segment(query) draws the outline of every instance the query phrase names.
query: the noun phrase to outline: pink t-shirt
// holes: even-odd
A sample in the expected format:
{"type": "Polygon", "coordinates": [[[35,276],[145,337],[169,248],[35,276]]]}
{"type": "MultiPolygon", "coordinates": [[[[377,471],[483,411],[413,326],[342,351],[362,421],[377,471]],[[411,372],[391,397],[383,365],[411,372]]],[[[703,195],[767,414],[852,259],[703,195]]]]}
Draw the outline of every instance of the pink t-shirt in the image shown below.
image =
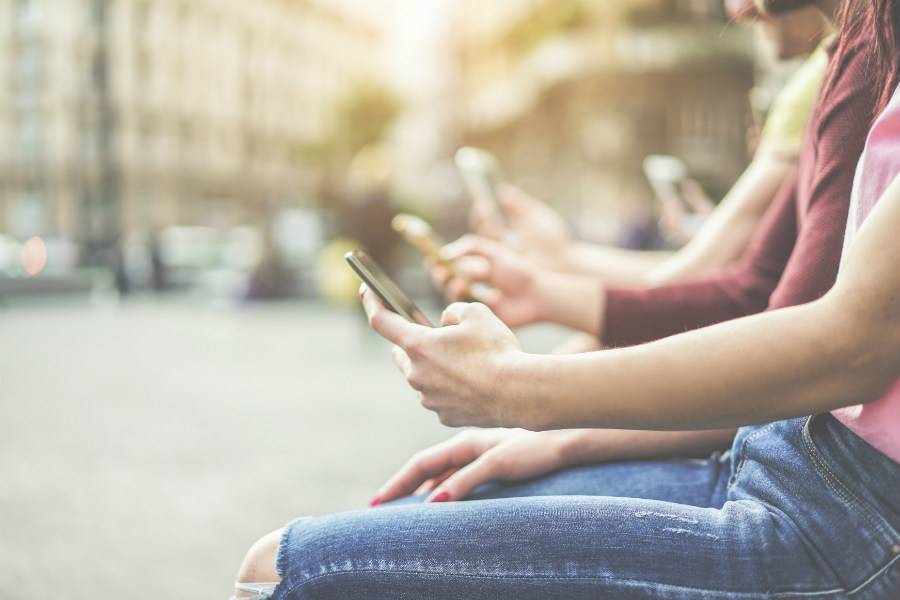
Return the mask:
{"type": "MultiPolygon", "coordinates": [[[[900,89],[898,89],[889,105],[876,121],[869,135],[866,146],[857,169],[854,185],[844,249],[844,256],[857,231],[876,204],[900,172],[900,89]]],[[[844,408],[833,412],[834,416],[855,433],[896,462],[900,463],[900,378],[882,399],[872,403],[844,408]]]]}

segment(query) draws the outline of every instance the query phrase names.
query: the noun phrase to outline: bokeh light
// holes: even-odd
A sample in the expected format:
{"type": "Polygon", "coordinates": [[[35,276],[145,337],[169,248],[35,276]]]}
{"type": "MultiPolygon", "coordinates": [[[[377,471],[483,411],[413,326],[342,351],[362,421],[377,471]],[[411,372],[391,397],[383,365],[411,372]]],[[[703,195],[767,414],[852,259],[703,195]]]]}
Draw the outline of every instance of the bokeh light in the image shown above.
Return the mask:
{"type": "Polygon", "coordinates": [[[32,277],[41,273],[47,265],[48,257],[48,252],[47,247],[43,239],[35,236],[26,241],[22,248],[21,255],[22,265],[25,272],[28,276],[32,277]]]}

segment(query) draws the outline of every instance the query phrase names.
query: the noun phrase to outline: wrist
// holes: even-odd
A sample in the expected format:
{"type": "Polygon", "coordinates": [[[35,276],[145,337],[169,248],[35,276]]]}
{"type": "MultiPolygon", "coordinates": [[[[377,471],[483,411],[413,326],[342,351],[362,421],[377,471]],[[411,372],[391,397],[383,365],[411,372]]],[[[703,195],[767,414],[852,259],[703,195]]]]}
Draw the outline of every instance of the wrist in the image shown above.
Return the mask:
{"type": "Polygon", "coordinates": [[[545,366],[546,356],[518,352],[514,358],[496,372],[496,382],[503,382],[495,388],[500,408],[498,416],[498,426],[508,428],[519,428],[531,431],[543,431],[551,428],[548,412],[548,403],[544,400],[546,396],[543,391],[548,385],[545,366]]]}
{"type": "Polygon", "coordinates": [[[587,333],[595,334],[600,328],[602,298],[603,298],[602,284],[596,278],[548,271],[537,271],[533,276],[532,284],[536,303],[537,320],[557,323],[587,333]]]}

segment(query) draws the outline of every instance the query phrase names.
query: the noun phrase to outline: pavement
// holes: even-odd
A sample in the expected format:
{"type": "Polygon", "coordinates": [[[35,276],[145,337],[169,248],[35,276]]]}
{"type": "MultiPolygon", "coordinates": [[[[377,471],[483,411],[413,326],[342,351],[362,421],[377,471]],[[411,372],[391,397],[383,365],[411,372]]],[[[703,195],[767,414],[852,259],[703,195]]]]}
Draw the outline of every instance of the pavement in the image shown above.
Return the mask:
{"type": "MultiPolygon", "coordinates": [[[[369,331],[358,311],[327,308],[315,303],[285,303],[244,307],[191,300],[139,300],[121,304],[83,299],[58,302],[21,301],[0,310],[0,599],[44,598],[69,599],[127,598],[131,600],[226,598],[242,556],[253,541],[295,517],[364,508],[378,486],[414,452],[453,434],[419,406],[390,360],[388,345],[369,331]]],[[[535,330],[524,335],[526,349],[547,349],[563,335],[554,330],[535,330]]]]}

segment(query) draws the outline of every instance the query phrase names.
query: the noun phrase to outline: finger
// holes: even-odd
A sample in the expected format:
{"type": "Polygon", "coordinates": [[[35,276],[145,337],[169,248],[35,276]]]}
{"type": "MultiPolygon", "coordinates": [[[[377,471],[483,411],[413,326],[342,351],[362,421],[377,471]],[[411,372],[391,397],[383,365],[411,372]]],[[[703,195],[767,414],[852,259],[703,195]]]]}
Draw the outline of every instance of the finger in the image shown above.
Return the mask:
{"type": "Polygon", "coordinates": [[[442,314],[441,318],[441,322],[443,326],[459,325],[467,321],[477,321],[492,317],[493,313],[489,307],[480,302],[469,303],[461,302],[455,302],[446,308],[442,314]]]}
{"type": "Polygon", "coordinates": [[[414,496],[419,496],[428,494],[452,475],[459,470],[456,468],[450,468],[442,474],[436,477],[429,479],[420,485],[412,494],[414,496]]]}
{"type": "Polygon", "coordinates": [[[498,196],[498,200],[504,212],[510,220],[515,221],[521,218],[527,212],[528,204],[535,202],[530,196],[520,189],[508,183],[502,183],[497,187],[498,196]]]}
{"type": "Polygon", "coordinates": [[[451,276],[449,269],[441,265],[435,265],[429,269],[429,273],[435,286],[439,288],[444,288],[448,282],[451,276]]]}
{"type": "Polygon", "coordinates": [[[456,501],[465,499],[477,486],[496,479],[499,475],[497,463],[488,451],[466,466],[461,468],[433,490],[426,502],[443,501],[456,501]]]}
{"type": "Polygon", "coordinates": [[[462,302],[455,302],[447,307],[443,312],[441,316],[441,326],[448,326],[457,325],[461,323],[464,317],[464,314],[470,304],[462,302]]]}
{"type": "Polygon", "coordinates": [[[448,282],[445,288],[445,296],[452,302],[457,302],[468,301],[470,294],[470,286],[466,280],[455,278],[448,282]]]}
{"type": "Polygon", "coordinates": [[[400,346],[394,345],[392,348],[392,358],[404,377],[408,377],[411,371],[412,365],[411,361],[408,355],[400,346]]]}
{"type": "Polygon", "coordinates": [[[496,253],[496,246],[497,242],[483,237],[470,235],[466,235],[451,243],[446,245],[441,250],[441,255],[445,260],[454,261],[461,257],[471,255],[482,256],[490,260],[496,253]]]}
{"type": "Polygon", "coordinates": [[[429,479],[442,475],[449,469],[462,467],[478,457],[479,449],[474,443],[464,442],[454,437],[414,456],[393,476],[378,490],[377,497],[383,501],[388,501],[411,494],[416,488],[429,479]]]}
{"type": "Polygon", "coordinates": [[[473,201],[470,213],[470,222],[474,231],[485,238],[492,239],[502,239],[504,232],[504,228],[499,220],[496,207],[490,203],[482,201],[473,201]]]}
{"type": "Polygon", "coordinates": [[[452,263],[458,274],[470,279],[482,281],[490,279],[492,271],[492,266],[491,261],[481,256],[467,255],[457,259],[452,263]]]}
{"type": "Polygon", "coordinates": [[[682,184],[682,193],[687,203],[695,213],[706,214],[712,211],[714,207],[713,203],[709,198],[699,183],[692,179],[687,179],[682,184]]]}
{"type": "Polygon", "coordinates": [[[362,296],[363,305],[371,327],[384,338],[405,349],[426,334],[431,329],[422,325],[411,323],[399,315],[388,310],[370,290],[366,290],[362,296]]]}

